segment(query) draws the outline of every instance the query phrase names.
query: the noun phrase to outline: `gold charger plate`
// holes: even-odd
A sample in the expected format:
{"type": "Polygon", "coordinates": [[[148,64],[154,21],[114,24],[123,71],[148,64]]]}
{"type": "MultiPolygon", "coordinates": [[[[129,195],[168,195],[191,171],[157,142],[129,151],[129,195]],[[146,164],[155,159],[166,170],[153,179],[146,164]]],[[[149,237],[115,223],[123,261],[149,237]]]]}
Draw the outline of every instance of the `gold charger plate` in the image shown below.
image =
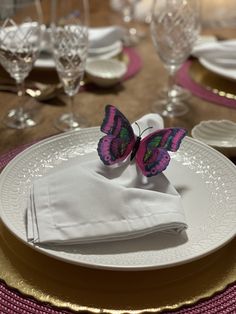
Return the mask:
{"type": "Polygon", "coordinates": [[[198,60],[194,59],[190,67],[190,68],[189,72],[191,77],[195,82],[216,94],[223,97],[236,100],[236,91],[235,86],[236,82],[233,80],[228,79],[223,77],[208,70],[200,64],[198,60]]]}
{"type": "Polygon", "coordinates": [[[54,259],[38,252],[29,247],[20,241],[14,236],[0,222],[0,277],[10,286],[17,289],[24,294],[31,296],[42,302],[48,302],[56,306],[78,311],[88,311],[93,312],[104,311],[110,313],[119,313],[124,312],[128,313],[157,312],[169,309],[177,309],[183,305],[192,304],[201,299],[211,296],[236,280],[236,239],[232,240],[229,244],[212,254],[199,260],[183,265],[171,268],[147,271],[133,271],[129,272],[100,270],[81,267],[54,259]]]}

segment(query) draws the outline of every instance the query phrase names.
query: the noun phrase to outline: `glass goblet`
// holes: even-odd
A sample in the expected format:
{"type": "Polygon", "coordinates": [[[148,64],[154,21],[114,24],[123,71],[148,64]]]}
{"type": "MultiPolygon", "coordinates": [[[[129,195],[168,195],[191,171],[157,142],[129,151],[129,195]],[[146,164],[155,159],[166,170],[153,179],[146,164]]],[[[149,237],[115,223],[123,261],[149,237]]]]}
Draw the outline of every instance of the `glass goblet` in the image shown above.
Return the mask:
{"type": "Polygon", "coordinates": [[[6,125],[12,128],[21,129],[34,126],[38,123],[40,119],[38,115],[33,112],[27,111],[24,107],[23,101],[25,101],[25,96],[24,81],[31,70],[38,56],[40,48],[40,44],[43,31],[42,28],[42,13],[40,1],[36,0],[30,1],[13,1],[9,2],[5,1],[0,3],[0,62],[3,67],[16,82],[20,106],[9,111],[3,121],[6,125]]]}
{"type": "Polygon", "coordinates": [[[136,7],[140,1],[141,0],[120,0],[119,5],[119,9],[122,15],[122,18],[124,23],[126,27],[126,31],[124,35],[123,41],[125,46],[130,47],[128,46],[133,46],[139,43],[141,38],[145,36],[144,33],[140,32],[133,24],[136,7]]]}
{"type": "Polygon", "coordinates": [[[55,122],[56,128],[62,131],[67,131],[75,129],[79,129],[85,125],[85,121],[74,113],[74,96],[79,92],[80,84],[84,74],[86,60],[88,52],[88,2],[85,0],[58,0],[53,2],[52,19],[51,29],[50,32],[51,36],[52,50],[56,66],[56,69],[64,88],[64,92],[69,96],[68,107],[68,112],[61,115],[55,122]]]}
{"type": "Polygon", "coordinates": [[[169,76],[169,81],[166,99],[158,100],[154,106],[154,110],[160,112],[163,116],[174,117],[183,115],[188,111],[188,107],[181,98],[176,97],[175,82],[175,76],[177,71],[184,62],[189,56],[198,37],[200,29],[200,17],[199,0],[154,0],[151,24],[151,34],[154,46],[158,55],[168,72],[169,76]]]}

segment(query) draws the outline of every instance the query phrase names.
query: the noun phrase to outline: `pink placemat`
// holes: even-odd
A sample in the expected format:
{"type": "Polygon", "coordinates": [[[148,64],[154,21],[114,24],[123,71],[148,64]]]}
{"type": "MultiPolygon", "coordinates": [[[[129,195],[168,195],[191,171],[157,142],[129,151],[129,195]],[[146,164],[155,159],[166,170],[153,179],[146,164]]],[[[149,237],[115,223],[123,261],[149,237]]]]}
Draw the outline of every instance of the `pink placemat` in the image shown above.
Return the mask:
{"type": "Polygon", "coordinates": [[[128,57],[129,60],[128,67],[127,71],[123,79],[124,80],[130,79],[132,77],[138,73],[142,67],[142,62],[141,58],[137,52],[134,48],[124,48],[123,50],[124,54],[128,57]]]}
{"type": "MultiPolygon", "coordinates": [[[[75,313],[75,312],[61,308],[57,308],[48,304],[40,302],[15,290],[15,289],[9,287],[0,279],[0,313],[21,314],[44,314],[75,313]]],[[[220,292],[215,294],[213,297],[202,300],[193,305],[185,306],[180,309],[171,311],[165,311],[162,313],[189,314],[217,314],[236,313],[236,282],[220,292]]],[[[34,143],[30,144],[24,145],[10,151],[0,156],[0,170],[4,168],[10,160],[11,160],[19,153],[34,143]]]]}
{"type": "Polygon", "coordinates": [[[227,98],[223,96],[220,96],[209,90],[200,85],[191,78],[189,70],[193,61],[191,59],[187,61],[186,61],[177,74],[177,83],[190,91],[194,95],[207,101],[220,105],[228,107],[235,108],[236,110],[236,100],[227,98]]]}

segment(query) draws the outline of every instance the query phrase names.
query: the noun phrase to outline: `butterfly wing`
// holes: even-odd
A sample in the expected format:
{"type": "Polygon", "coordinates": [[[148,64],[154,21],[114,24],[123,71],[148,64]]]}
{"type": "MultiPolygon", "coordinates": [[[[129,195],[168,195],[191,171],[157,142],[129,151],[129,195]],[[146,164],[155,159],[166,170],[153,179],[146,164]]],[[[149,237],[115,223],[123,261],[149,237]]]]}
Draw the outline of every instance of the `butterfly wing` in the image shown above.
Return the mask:
{"type": "Polygon", "coordinates": [[[135,143],[135,136],[132,127],[126,117],[115,107],[111,105],[107,105],[105,109],[105,116],[103,122],[101,126],[101,131],[108,135],[103,136],[99,141],[97,150],[101,160],[102,160],[105,165],[111,165],[115,163],[119,162],[125,159],[130,153],[135,143]]]}
{"type": "Polygon", "coordinates": [[[147,136],[141,141],[140,146],[136,155],[136,161],[143,174],[148,177],[150,177],[158,174],[165,170],[168,165],[170,161],[170,157],[168,151],[172,151],[173,152],[177,151],[180,145],[182,140],[186,134],[186,130],[182,128],[166,128],[164,129],[158,130],[152,133],[147,136]]]}

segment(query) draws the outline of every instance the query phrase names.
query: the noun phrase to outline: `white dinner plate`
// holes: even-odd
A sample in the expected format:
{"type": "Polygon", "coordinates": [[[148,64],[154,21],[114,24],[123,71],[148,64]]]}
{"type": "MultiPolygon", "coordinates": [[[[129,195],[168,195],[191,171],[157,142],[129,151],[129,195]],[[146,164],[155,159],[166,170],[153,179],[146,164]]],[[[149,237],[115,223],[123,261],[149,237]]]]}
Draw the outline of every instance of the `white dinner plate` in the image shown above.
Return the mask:
{"type": "Polygon", "coordinates": [[[218,65],[211,61],[204,58],[199,58],[199,62],[207,69],[214,73],[222,76],[229,79],[234,80],[236,79],[236,67],[226,67],[218,65]]]}
{"type": "Polygon", "coordinates": [[[185,138],[178,152],[172,154],[172,158],[169,166],[166,170],[165,174],[182,196],[188,227],[187,231],[181,235],[166,233],[155,233],[142,237],[130,240],[92,244],[61,246],[46,246],[34,245],[27,242],[25,218],[27,201],[29,189],[33,180],[61,167],[71,158],[78,158],[78,163],[81,155],[96,151],[97,143],[101,135],[99,128],[89,128],[84,130],[65,133],[50,138],[35,144],[14,158],[6,167],[0,175],[0,213],[3,223],[21,240],[42,253],[46,254],[64,261],[90,267],[118,270],[141,270],[168,267],[188,262],[197,259],[214,251],[222,246],[235,236],[236,228],[236,166],[220,153],[206,145],[191,138],[185,138]]]}

